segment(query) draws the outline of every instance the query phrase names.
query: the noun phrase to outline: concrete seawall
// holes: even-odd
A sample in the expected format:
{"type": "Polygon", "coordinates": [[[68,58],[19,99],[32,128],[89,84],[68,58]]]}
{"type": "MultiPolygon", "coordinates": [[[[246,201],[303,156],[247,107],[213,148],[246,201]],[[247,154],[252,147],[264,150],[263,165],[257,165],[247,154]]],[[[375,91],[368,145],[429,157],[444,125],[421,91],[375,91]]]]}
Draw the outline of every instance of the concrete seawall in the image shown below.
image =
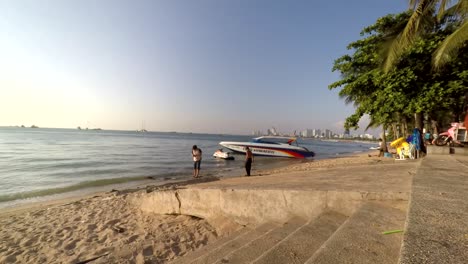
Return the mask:
{"type": "Polygon", "coordinates": [[[144,211],[166,214],[179,214],[190,215],[206,219],[213,219],[222,216],[230,219],[241,225],[252,224],[257,225],[266,222],[285,222],[293,216],[297,216],[309,219],[314,217],[328,209],[340,212],[348,216],[352,214],[362,202],[367,201],[408,201],[409,192],[374,192],[352,191],[320,191],[298,190],[281,190],[275,189],[271,190],[259,189],[209,189],[187,188],[182,189],[159,191],[137,197],[133,202],[144,211]]]}
{"type": "Polygon", "coordinates": [[[365,201],[374,201],[392,203],[399,203],[408,201],[411,187],[411,177],[415,172],[419,163],[414,161],[399,163],[388,160],[385,164],[379,163],[369,166],[356,166],[351,169],[343,167],[325,170],[279,174],[269,176],[232,178],[219,181],[196,184],[170,189],[162,190],[141,194],[131,201],[144,211],[162,214],[179,214],[190,215],[209,220],[221,217],[228,219],[242,225],[256,225],[266,222],[284,222],[294,216],[310,219],[328,209],[349,216],[365,201]]]}

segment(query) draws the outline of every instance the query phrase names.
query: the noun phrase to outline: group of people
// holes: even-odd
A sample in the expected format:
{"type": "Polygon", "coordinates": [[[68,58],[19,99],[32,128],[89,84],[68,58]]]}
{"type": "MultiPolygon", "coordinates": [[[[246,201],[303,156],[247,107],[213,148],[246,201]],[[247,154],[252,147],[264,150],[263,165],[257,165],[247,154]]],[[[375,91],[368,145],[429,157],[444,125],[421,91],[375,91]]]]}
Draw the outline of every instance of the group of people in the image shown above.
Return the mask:
{"type": "MultiPolygon", "coordinates": [[[[200,170],[202,158],[202,151],[197,145],[193,145],[192,150],[192,156],[194,164],[193,174],[193,178],[200,178],[200,170]]],[[[251,173],[251,169],[253,161],[253,154],[249,147],[246,147],[245,165],[246,175],[246,176],[250,176],[251,173]]]]}
{"type": "Polygon", "coordinates": [[[420,129],[414,128],[412,134],[409,134],[406,138],[402,137],[393,141],[389,146],[395,148],[395,150],[391,151],[385,145],[381,137],[379,140],[379,147],[377,148],[379,151],[378,157],[382,157],[385,156],[385,152],[387,152],[395,154],[399,154],[399,148],[403,148],[400,145],[403,143],[407,145],[409,144],[414,146],[414,153],[415,153],[414,157],[418,159],[420,155],[424,155],[426,152],[426,145],[431,143],[428,139],[431,137],[426,138],[422,133],[420,129]]]}

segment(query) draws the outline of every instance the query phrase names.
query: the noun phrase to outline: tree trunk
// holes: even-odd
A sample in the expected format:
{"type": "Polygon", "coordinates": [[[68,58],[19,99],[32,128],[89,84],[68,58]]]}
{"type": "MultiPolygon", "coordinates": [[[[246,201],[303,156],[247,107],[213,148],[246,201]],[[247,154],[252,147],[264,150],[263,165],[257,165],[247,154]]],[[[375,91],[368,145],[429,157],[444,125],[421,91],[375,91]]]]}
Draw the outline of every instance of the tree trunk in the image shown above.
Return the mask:
{"type": "Polygon", "coordinates": [[[464,117],[463,121],[464,123],[464,127],[467,127],[468,125],[468,92],[466,92],[465,95],[464,108],[463,106],[464,113],[464,117]]]}
{"type": "Polygon", "coordinates": [[[392,126],[393,136],[393,138],[394,140],[399,137],[399,133],[397,123],[394,123],[390,126],[392,126]]]}
{"type": "Polygon", "coordinates": [[[402,123],[402,137],[406,137],[408,132],[408,127],[406,118],[403,118],[402,123]]]}
{"type": "Polygon", "coordinates": [[[439,134],[438,122],[436,120],[432,119],[431,120],[431,131],[433,136],[434,134],[437,135],[439,134]]]}
{"type": "Polygon", "coordinates": [[[416,113],[414,114],[415,122],[415,128],[421,129],[419,130],[422,131],[423,127],[423,114],[421,113],[416,113]]]}
{"type": "Polygon", "coordinates": [[[383,127],[383,131],[382,135],[383,133],[382,139],[384,151],[384,153],[388,152],[388,150],[386,140],[386,124],[384,124],[383,127]]]}

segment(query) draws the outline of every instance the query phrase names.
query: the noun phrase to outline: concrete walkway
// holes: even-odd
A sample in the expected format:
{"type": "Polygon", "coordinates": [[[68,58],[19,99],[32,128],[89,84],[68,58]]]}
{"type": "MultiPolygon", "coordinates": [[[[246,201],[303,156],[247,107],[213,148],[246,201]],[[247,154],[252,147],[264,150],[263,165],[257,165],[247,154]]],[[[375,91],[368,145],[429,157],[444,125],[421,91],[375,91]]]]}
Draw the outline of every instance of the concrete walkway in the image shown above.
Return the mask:
{"type": "Polygon", "coordinates": [[[447,263],[468,263],[468,157],[455,155],[429,155],[424,159],[413,180],[410,206],[407,218],[407,224],[399,263],[432,263],[436,264],[447,263]]]}

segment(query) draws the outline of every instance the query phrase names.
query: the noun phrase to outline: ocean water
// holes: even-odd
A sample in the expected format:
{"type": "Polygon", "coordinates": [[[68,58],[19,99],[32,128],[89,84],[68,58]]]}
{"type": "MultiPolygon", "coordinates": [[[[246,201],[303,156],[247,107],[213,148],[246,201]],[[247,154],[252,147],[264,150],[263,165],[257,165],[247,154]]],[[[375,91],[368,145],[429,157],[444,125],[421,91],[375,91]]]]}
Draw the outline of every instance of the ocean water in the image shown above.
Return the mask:
{"type": "MultiPolygon", "coordinates": [[[[75,192],[97,186],[108,186],[151,179],[156,184],[171,180],[191,179],[193,165],[191,154],[192,145],[197,144],[203,151],[201,175],[213,175],[227,177],[243,175],[243,155],[235,155],[235,161],[216,160],[212,156],[220,141],[249,141],[251,136],[151,132],[143,133],[124,131],[89,130],[0,127],[0,205],[21,200],[28,200],[63,193],[75,192]]],[[[299,139],[299,144],[317,153],[315,159],[321,159],[347,155],[369,150],[369,144],[354,142],[333,142],[305,139],[299,139]]],[[[283,166],[303,162],[302,160],[284,158],[256,157],[253,170],[283,166]]]]}

